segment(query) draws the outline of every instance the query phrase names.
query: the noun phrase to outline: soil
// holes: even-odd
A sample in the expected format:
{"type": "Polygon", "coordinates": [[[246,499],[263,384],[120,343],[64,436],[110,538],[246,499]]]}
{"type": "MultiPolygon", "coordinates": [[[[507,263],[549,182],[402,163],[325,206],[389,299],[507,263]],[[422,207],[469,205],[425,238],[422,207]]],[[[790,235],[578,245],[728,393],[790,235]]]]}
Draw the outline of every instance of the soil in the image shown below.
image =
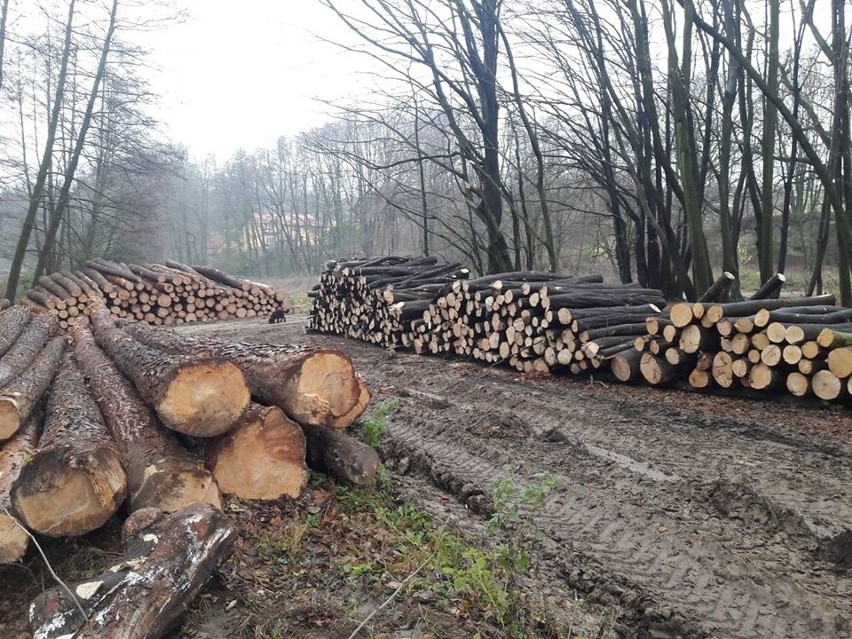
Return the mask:
{"type": "MultiPolygon", "coordinates": [[[[584,618],[583,631],[527,633],[526,637],[572,636],[641,638],[714,637],[800,639],[852,639],[852,415],[848,408],[727,398],[586,379],[519,375],[515,371],[471,362],[390,351],[340,337],[304,333],[305,317],[292,315],[281,325],[258,319],[181,327],[187,333],[254,342],[289,343],[338,348],[351,356],[374,395],[374,403],[397,398],[380,451],[399,500],[413,500],[436,521],[474,536],[487,537],[485,521],[494,514],[500,486],[535,489],[546,477],[560,480],[539,505],[519,506],[530,525],[506,529],[531,555],[532,567],[519,586],[549,607],[549,614],[584,618]]],[[[292,637],[344,638],[412,571],[409,564],[393,565],[355,578],[340,569],[360,570],[390,556],[386,523],[371,515],[378,507],[356,492],[327,496],[339,489],[315,483],[302,499],[264,503],[227,500],[226,507],[244,530],[238,549],[192,607],[176,637],[292,637]]],[[[464,600],[451,609],[437,606],[428,585],[384,610],[360,636],[393,639],[512,636],[482,610],[470,610],[464,600]]],[[[0,637],[22,637],[26,602],[51,582],[34,554],[28,564],[0,567],[0,637]]],[[[79,539],[45,542],[48,559],[74,564],[54,567],[63,574],[94,572],[116,558],[110,530],[79,539]]]]}
{"type": "Polygon", "coordinates": [[[304,318],[290,316],[286,324],[270,325],[258,320],[186,327],[188,332],[249,341],[293,343],[339,348],[351,356],[374,393],[374,401],[399,398],[399,409],[391,415],[381,449],[386,465],[415,499],[437,488],[463,504],[472,529],[493,511],[491,496],[498,482],[533,487],[541,476],[557,476],[561,481],[542,505],[526,513],[538,532],[530,538],[542,588],[618,609],[617,634],[625,637],[852,638],[852,413],[846,408],[727,398],[561,377],[520,376],[513,371],[461,360],[416,356],[330,335],[304,334],[304,318]]]}

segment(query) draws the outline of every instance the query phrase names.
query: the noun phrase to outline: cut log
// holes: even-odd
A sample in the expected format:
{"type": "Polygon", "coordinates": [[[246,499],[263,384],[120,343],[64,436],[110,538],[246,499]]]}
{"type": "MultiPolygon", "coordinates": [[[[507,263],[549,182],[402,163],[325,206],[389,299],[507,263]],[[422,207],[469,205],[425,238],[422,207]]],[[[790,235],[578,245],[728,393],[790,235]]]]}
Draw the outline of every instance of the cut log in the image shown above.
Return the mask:
{"type": "Polygon", "coordinates": [[[685,327],[692,323],[695,318],[692,303],[681,302],[673,305],[669,311],[671,321],[674,327],[679,328],[685,327]]]}
{"type": "Polygon", "coordinates": [[[229,275],[212,267],[200,265],[192,265],[191,268],[202,275],[216,282],[238,290],[248,291],[252,288],[249,282],[229,275]]]}
{"type": "Polygon", "coordinates": [[[54,336],[59,327],[59,321],[55,316],[47,314],[36,314],[29,322],[14,343],[0,360],[0,390],[17,377],[23,373],[41,351],[50,338],[54,336]]]}
{"type": "Polygon", "coordinates": [[[678,344],[680,349],[685,353],[689,354],[701,351],[715,351],[719,349],[719,345],[720,337],[717,331],[710,330],[696,324],[691,324],[683,329],[680,335],[678,344]]]}
{"type": "Polygon", "coordinates": [[[213,473],[222,492],[246,499],[272,500],[285,496],[295,498],[299,496],[307,483],[309,476],[306,464],[306,445],[305,438],[299,425],[291,420],[277,406],[269,407],[253,404],[233,430],[205,445],[205,452],[209,467],[213,473]]]}
{"type": "Polygon", "coordinates": [[[847,347],[836,348],[830,351],[827,358],[827,362],[829,370],[840,379],[844,379],[852,375],[852,346],[845,346],[847,347]]]}
{"type": "Polygon", "coordinates": [[[12,437],[27,420],[32,410],[43,396],[55,375],[66,345],[66,337],[60,336],[52,339],[26,370],[0,391],[0,442],[12,437]]]}
{"type": "Polygon", "coordinates": [[[643,353],[640,362],[640,371],[645,380],[650,384],[655,385],[663,384],[679,376],[685,370],[686,364],[673,365],[661,357],[657,357],[649,353],[643,353]]]}
{"type": "Polygon", "coordinates": [[[10,491],[12,483],[16,480],[27,461],[31,458],[37,445],[42,423],[41,410],[35,410],[30,416],[23,428],[0,448],[0,564],[19,561],[24,555],[28,546],[29,538],[27,534],[13,519],[10,491]]]}
{"type": "Polygon", "coordinates": [[[793,395],[799,397],[806,396],[810,390],[810,385],[809,378],[800,372],[792,372],[787,376],[786,383],[786,389],[793,395]]]}
{"type": "Polygon", "coordinates": [[[786,381],[783,375],[776,369],[761,362],[752,366],[749,371],[748,377],[749,381],[749,387],[756,390],[770,390],[781,387],[786,381]]]}
{"type": "Polygon", "coordinates": [[[848,333],[836,331],[830,328],[827,328],[821,331],[816,340],[819,345],[825,348],[832,348],[852,346],[852,333],[848,333]]]}
{"type": "Polygon", "coordinates": [[[62,300],[51,293],[43,290],[30,289],[26,293],[26,297],[37,304],[49,310],[57,309],[64,305],[63,299],[62,300]]]}
{"type": "Polygon", "coordinates": [[[114,325],[102,302],[89,305],[95,339],[124,374],[133,382],[143,399],[154,408],[165,426],[178,432],[199,437],[212,437],[226,432],[234,426],[248,407],[250,400],[250,393],[243,372],[233,364],[222,358],[210,357],[199,354],[183,356],[172,355],[142,344],[114,325]]]}
{"type": "Polygon", "coordinates": [[[351,424],[362,414],[370,400],[370,395],[360,377],[356,374],[351,359],[341,352],[333,349],[307,349],[299,347],[279,345],[235,343],[195,338],[138,324],[127,324],[124,329],[143,344],[177,354],[188,353],[222,358],[234,363],[244,372],[252,393],[263,404],[280,406],[292,419],[302,424],[327,425],[343,428],[351,424]]]}
{"type": "Polygon", "coordinates": [[[722,388],[730,388],[733,384],[734,379],[733,368],[733,359],[728,352],[720,351],[714,356],[712,368],[712,375],[715,382],[722,388]]]}
{"type": "Polygon", "coordinates": [[[38,449],[12,485],[11,496],[15,510],[30,529],[49,536],[64,536],[84,534],[103,525],[126,498],[126,476],[120,462],[119,452],[102,420],[98,407],[85,386],[82,376],[73,360],[66,353],[49,395],[44,430],[38,449]]]}
{"type": "Polygon", "coordinates": [[[29,322],[32,316],[32,312],[27,308],[23,306],[17,306],[0,311],[0,359],[4,356],[15,343],[29,322]]]}
{"type": "Polygon", "coordinates": [[[786,307],[814,305],[832,305],[836,303],[836,297],[830,293],[821,296],[764,300],[753,300],[714,305],[705,311],[705,316],[715,323],[723,317],[740,317],[753,315],[762,309],[773,310],[786,307]]]}
{"type": "Polygon", "coordinates": [[[786,281],[785,275],[778,273],[768,279],[748,300],[764,300],[777,298],[786,281]]]}
{"type": "Polygon", "coordinates": [[[843,385],[840,379],[828,369],[818,371],[812,376],[811,381],[812,389],[815,395],[821,399],[830,401],[838,398],[843,390],[843,385]]]}
{"type": "Polygon", "coordinates": [[[145,509],[134,512],[124,524],[125,553],[121,561],[97,576],[72,585],[71,589],[77,596],[76,604],[62,587],[53,588],[39,595],[30,606],[30,624],[35,636],[41,639],[155,639],[165,635],[186,610],[218,565],[228,557],[237,538],[236,529],[223,513],[206,503],[197,503],[170,515],[164,515],[155,509],[145,509]],[[79,603],[89,620],[84,619],[77,609],[79,603]]]}
{"type": "Polygon", "coordinates": [[[736,279],[735,275],[725,270],[716,281],[705,292],[697,301],[700,303],[711,302],[717,302],[722,301],[727,295],[733,283],[736,279]]]}
{"type": "Polygon", "coordinates": [[[100,408],[105,422],[118,446],[127,475],[129,503],[131,510],[154,507],[165,512],[177,511],[196,501],[204,501],[221,508],[221,500],[218,488],[210,472],[178,442],[175,436],[158,422],[154,413],[142,400],[133,384],[125,378],[95,342],[83,318],[71,324],[70,330],[75,341],[74,358],[88,382],[90,390],[100,408]]]}
{"type": "Polygon", "coordinates": [[[307,457],[310,468],[316,471],[330,475],[337,481],[356,486],[365,486],[373,483],[380,464],[380,457],[374,448],[337,429],[303,424],[302,428],[307,441],[307,457]]]}

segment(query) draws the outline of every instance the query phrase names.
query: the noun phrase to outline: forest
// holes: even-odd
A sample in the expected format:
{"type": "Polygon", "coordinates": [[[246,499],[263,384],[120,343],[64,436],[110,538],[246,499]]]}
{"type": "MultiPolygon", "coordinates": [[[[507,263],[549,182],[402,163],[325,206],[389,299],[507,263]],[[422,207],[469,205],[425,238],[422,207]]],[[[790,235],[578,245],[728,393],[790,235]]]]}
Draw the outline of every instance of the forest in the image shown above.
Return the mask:
{"type": "Polygon", "coordinates": [[[852,305],[852,220],[852,137],[850,133],[850,36],[844,0],[323,0],[329,20],[344,25],[349,36],[337,44],[346,55],[363,57],[371,98],[320,105],[334,114],[325,125],[280,139],[273,148],[241,149],[225,161],[198,157],[163,133],[150,108],[157,98],[149,88],[145,49],[136,44],[133,34],[181,17],[175,5],[127,0],[0,0],[0,274],[7,298],[19,297],[38,277],[98,258],[140,263],[172,259],[260,278],[316,274],[330,258],[391,254],[436,256],[463,263],[479,274],[525,269],[574,273],[605,272],[611,280],[661,289],[671,299],[696,299],[723,270],[736,273],[741,286],[755,288],[779,271],[802,293],[836,292],[845,305],[852,305]]]}

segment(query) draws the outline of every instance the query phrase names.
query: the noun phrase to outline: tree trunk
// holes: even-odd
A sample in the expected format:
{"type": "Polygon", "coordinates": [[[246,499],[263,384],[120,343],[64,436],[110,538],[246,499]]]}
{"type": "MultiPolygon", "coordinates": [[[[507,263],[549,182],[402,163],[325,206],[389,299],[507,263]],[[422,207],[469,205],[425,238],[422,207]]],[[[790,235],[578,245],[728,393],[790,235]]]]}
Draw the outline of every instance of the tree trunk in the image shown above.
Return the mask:
{"type": "Polygon", "coordinates": [[[375,449],[339,430],[310,425],[301,424],[307,441],[308,464],[315,471],[328,474],[336,480],[350,485],[359,486],[369,485],[374,481],[380,462],[379,456],[375,449]]]}
{"type": "Polygon", "coordinates": [[[29,309],[23,306],[17,306],[0,311],[0,359],[4,356],[15,343],[31,319],[32,313],[29,309]]]}
{"type": "Polygon", "coordinates": [[[32,318],[13,345],[0,360],[0,390],[17,377],[23,373],[41,351],[50,338],[57,332],[59,322],[55,316],[46,314],[38,314],[32,318]]]}
{"type": "Polygon", "coordinates": [[[144,400],[155,409],[163,424],[170,429],[193,436],[208,437],[222,434],[234,426],[249,405],[250,393],[241,369],[219,357],[206,357],[197,353],[194,357],[173,355],[141,344],[114,325],[111,316],[101,302],[90,306],[94,336],[96,340],[117,366],[134,384],[144,400]]]}
{"type": "Polygon", "coordinates": [[[132,514],[124,524],[125,553],[121,561],[96,577],[74,584],[72,588],[90,621],[82,617],[64,589],[58,587],[48,590],[37,597],[30,606],[30,623],[36,637],[46,639],[155,639],[163,636],[183,614],[219,564],[228,557],[237,538],[237,531],[223,513],[206,503],[197,503],[170,515],[164,515],[155,509],[143,509],[132,514]]]}
{"type": "Polygon", "coordinates": [[[65,27],[64,43],[51,114],[48,124],[44,150],[34,185],[30,195],[27,213],[25,217],[10,268],[4,297],[14,301],[17,293],[21,273],[38,211],[44,194],[45,186],[52,162],[54,150],[54,144],[64,98],[64,94],[69,60],[72,47],[73,21],[75,10],[75,0],[71,0],[69,4],[68,15],[65,27]]]}
{"type": "Polygon", "coordinates": [[[22,429],[0,448],[0,564],[19,561],[24,555],[28,546],[29,538],[25,531],[13,519],[10,491],[12,484],[18,477],[23,467],[32,456],[41,431],[42,417],[41,410],[32,413],[22,429]]]}
{"type": "Polygon", "coordinates": [[[233,430],[204,446],[209,465],[223,493],[236,495],[241,498],[271,500],[286,496],[297,498],[306,485],[309,477],[306,462],[306,441],[299,425],[292,421],[277,407],[269,407],[253,404],[233,430]]]}
{"type": "Polygon", "coordinates": [[[303,424],[322,425],[329,424],[337,428],[344,428],[354,422],[365,410],[370,398],[362,379],[356,374],[351,360],[340,351],[329,349],[306,349],[292,346],[233,343],[190,337],[137,324],[127,324],[125,330],[146,345],[176,354],[194,353],[198,356],[217,357],[234,363],[244,372],[253,395],[264,404],[280,406],[293,420],[303,424]]]}
{"type": "Polygon", "coordinates": [[[130,509],[157,508],[165,512],[175,512],[196,501],[204,501],[221,508],[220,493],[212,476],[195,457],[188,452],[173,435],[159,424],[153,411],[143,402],[136,389],[121,373],[94,341],[94,336],[83,321],[72,323],[71,332],[75,341],[74,358],[87,380],[90,391],[100,407],[105,422],[118,446],[127,475],[130,509]]]}
{"type": "Polygon", "coordinates": [[[15,509],[30,529],[49,536],[80,535],[100,527],[112,516],[126,497],[126,476],[120,462],[119,452],[104,423],[96,403],[88,391],[77,366],[67,353],[52,386],[48,401],[44,432],[37,451],[21,472],[10,491],[15,509]]]}
{"type": "Polygon", "coordinates": [[[44,395],[56,373],[66,345],[66,336],[59,336],[51,340],[25,371],[0,391],[0,443],[12,437],[27,420],[34,407],[44,395]]]}

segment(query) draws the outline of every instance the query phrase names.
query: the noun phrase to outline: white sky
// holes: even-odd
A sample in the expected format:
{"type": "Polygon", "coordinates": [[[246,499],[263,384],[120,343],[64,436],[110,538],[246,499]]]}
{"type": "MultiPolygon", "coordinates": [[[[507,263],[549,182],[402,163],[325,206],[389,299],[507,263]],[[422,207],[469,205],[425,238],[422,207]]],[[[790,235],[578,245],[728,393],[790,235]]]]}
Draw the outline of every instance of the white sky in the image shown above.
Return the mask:
{"type": "Polygon", "coordinates": [[[350,39],[346,30],[333,14],[314,0],[180,0],[179,4],[189,12],[189,20],[140,37],[144,45],[151,49],[150,59],[155,67],[150,74],[151,89],[162,97],[154,113],[163,122],[169,139],[185,144],[197,160],[211,153],[222,161],[241,148],[251,151],[259,147],[273,147],[278,136],[294,134],[330,120],[324,105],[316,102],[315,97],[333,100],[357,93],[360,85],[369,81],[357,72],[366,62],[366,57],[343,52],[337,47],[320,41],[316,34],[331,40],[350,39]]]}

